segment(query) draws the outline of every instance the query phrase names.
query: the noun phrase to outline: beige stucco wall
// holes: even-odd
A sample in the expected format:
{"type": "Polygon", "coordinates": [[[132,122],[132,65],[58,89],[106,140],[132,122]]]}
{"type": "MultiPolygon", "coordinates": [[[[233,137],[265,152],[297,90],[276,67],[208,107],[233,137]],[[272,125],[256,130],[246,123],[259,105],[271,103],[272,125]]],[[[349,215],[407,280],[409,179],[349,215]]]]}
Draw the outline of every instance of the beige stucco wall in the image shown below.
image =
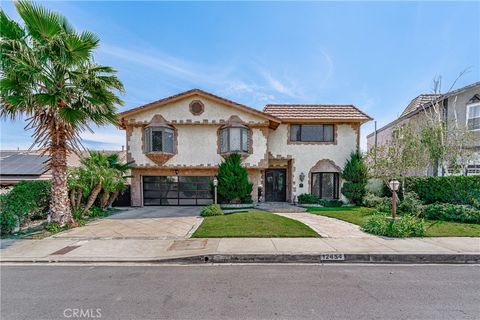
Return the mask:
{"type": "Polygon", "coordinates": [[[310,170],[321,160],[325,159],[334,163],[339,169],[343,167],[351,152],[358,147],[359,124],[336,124],[336,142],[332,144],[288,144],[288,124],[281,124],[276,130],[268,128],[268,121],[264,118],[236,108],[195,96],[149,110],[145,110],[124,119],[127,133],[127,153],[130,161],[135,161],[134,178],[132,182],[132,205],[142,205],[141,184],[141,175],[163,175],[167,174],[190,175],[196,175],[207,170],[210,175],[223,160],[222,156],[218,154],[218,129],[233,116],[237,116],[250,127],[251,135],[251,153],[243,160],[243,164],[249,169],[249,179],[254,185],[252,197],[255,202],[258,197],[257,190],[258,186],[263,184],[264,169],[271,167],[285,167],[287,171],[287,201],[292,201],[294,197],[302,193],[310,193],[310,170]],[[176,129],[176,154],[162,165],[158,165],[143,153],[143,127],[158,115],[162,117],[176,129]],[[190,111],[189,105],[192,100],[200,100],[204,105],[204,112],[199,115],[193,115],[190,111]],[[303,172],[306,176],[302,187],[300,187],[299,175],[303,172]],[[286,163],[281,164],[278,159],[286,163]]]}
{"type": "Polygon", "coordinates": [[[310,193],[310,178],[309,173],[318,161],[325,159],[333,161],[339,168],[343,167],[351,152],[357,149],[357,131],[352,125],[346,124],[337,125],[337,139],[336,144],[287,144],[288,134],[288,124],[281,124],[277,129],[270,131],[268,144],[269,152],[274,158],[289,158],[293,159],[292,177],[293,183],[292,195],[297,196],[303,193],[310,193]],[[303,183],[303,187],[299,187],[300,183],[299,177],[302,172],[306,175],[303,183]]]}
{"type": "Polygon", "coordinates": [[[160,115],[176,128],[177,150],[175,155],[163,164],[163,167],[216,167],[224,160],[218,153],[218,145],[219,141],[218,130],[231,116],[237,116],[250,127],[252,141],[250,154],[242,161],[246,167],[260,167],[266,164],[267,154],[267,138],[268,132],[265,119],[209,100],[192,97],[187,99],[133,115],[129,118],[125,118],[127,122],[133,122],[138,124],[131,127],[132,133],[127,138],[127,150],[131,160],[135,161],[135,166],[142,167],[159,167],[156,163],[146,156],[143,151],[143,126],[139,126],[138,123],[149,123],[155,115],[160,115]],[[191,113],[188,106],[192,100],[201,100],[204,105],[204,112],[198,116],[191,113]]]}
{"type": "Polygon", "coordinates": [[[259,116],[236,109],[199,96],[193,96],[160,107],[148,110],[133,115],[128,119],[133,119],[137,122],[150,121],[155,114],[160,114],[168,121],[182,121],[186,122],[190,120],[191,122],[199,121],[201,122],[206,121],[210,122],[214,121],[218,122],[222,120],[228,120],[229,117],[233,115],[238,115],[244,122],[263,122],[266,120],[259,116]],[[189,105],[192,100],[200,100],[204,105],[204,112],[199,115],[194,115],[190,112],[189,105]]]}

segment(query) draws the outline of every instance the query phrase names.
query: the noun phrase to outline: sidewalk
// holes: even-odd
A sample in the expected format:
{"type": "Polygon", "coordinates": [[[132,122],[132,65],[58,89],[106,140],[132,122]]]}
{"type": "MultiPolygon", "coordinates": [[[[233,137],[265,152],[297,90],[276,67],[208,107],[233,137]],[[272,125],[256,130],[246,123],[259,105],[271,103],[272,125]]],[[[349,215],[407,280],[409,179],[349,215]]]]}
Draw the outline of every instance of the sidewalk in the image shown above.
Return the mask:
{"type": "Polygon", "coordinates": [[[1,262],[72,262],[76,261],[89,262],[109,262],[116,261],[120,262],[163,261],[179,258],[213,256],[218,255],[239,256],[250,255],[273,256],[284,255],[293,257],[306,255],[311,256],[333,253],[358,256],[381,255],[390,257],[394,256],[419,257],[431,255],[440,255],[452,257],[459,256],[469,256],[471,261],[480,262],[480,238],[421,238],[393,239],[377,237],[353,238],[253,238],[181,239],[176,240],[160,239],[96,239],[84,240],[53,238],[38,240],[2,240],[2,248],[0,252],[1,262]]]}

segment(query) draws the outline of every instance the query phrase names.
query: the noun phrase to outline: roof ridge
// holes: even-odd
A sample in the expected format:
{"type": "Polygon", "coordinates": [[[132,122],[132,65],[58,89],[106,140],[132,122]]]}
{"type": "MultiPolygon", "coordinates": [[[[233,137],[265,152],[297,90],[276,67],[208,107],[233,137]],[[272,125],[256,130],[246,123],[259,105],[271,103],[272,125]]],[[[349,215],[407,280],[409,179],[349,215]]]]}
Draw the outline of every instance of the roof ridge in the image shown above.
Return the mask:
{"type": "Polygon", "coordinates": [[[144,109],[151,107],[155,105],[186,96],[197,93],[211,98],[216,99],[235,106],[246,109],[257,114],[266,118],[274,121],[281,122],[281,120],[274,116],[266,113],[262,111],[234,101],[217,95],[198,88],[195,88],[185,91],[151,102],[119,113],[118,115],[121,116],[134,112],[138,112],[144,109]]]}

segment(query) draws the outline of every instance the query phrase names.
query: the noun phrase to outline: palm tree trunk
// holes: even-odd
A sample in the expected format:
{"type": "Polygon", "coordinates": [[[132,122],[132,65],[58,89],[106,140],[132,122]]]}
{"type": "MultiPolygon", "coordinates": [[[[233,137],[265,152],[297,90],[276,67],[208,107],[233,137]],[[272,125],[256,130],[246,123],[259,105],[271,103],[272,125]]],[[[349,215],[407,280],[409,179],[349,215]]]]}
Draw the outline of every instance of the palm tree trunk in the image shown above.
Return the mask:
{"type": "Polygon", "coordinates": [[[97,198],[97,197],[101,190],[102,189],[103,177],[102,178],[101,176],[99,181],[90,194],[90,195],[88,198],[88,200],[82,213],[82,215],[85,215],[89,210],[94,203],[97,198]]]}
{"type": "Polygon", "coordinates": [[[77,193],[76,203],[76,207],[78,210],[81,206],[81,203],[83,195],[83,190],[80,188],[78,188],[77,193]]]}
{"type": "Polygon", "coordinates": [[[105,209],[107,205],[109,197],[110,197],[110,192],[104,191],[100,200],[100,207],[103,209],[105,209]]]}
{"type": "Polygon", "coordinates": [[[75,196],[76,192],[75,188],[72,188],[70,192],[70,202],[72,212],[74,209],[75,211],[75,196]]]}
{"type": "Polygon", "coordinates": [[[66,140],[64,135],[60,134],[57,137],[56,141],[52,141],[52,145],[50,148],[50,166],[52,174],[51,200],[49,216],[49,220],[58,223],[63,226],[74,221],[71,215],[68,193],[67,178],[67,153],[66,140]]]}
{"type": "Polygon", "coordinates": [[[117,198],[119,194],[119,191],[114,191],[116,192],[111,193],[110,197],[108,201],[107,207],[111,207],[112,206],[114,202],[117,198]]]}

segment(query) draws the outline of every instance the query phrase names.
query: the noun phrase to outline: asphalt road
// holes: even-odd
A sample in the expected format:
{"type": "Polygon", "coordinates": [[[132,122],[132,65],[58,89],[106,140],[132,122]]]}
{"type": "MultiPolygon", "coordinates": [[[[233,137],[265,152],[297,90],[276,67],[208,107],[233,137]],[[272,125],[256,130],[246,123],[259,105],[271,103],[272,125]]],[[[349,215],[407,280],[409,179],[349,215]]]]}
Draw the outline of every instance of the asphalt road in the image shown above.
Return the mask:
{"type": "Polygon", "coordinates": [[[251,265],[219,266],[205,265],[201,266],[1,266],[1,319],[230,319],[450,319],[480,319],[480,266],[426,265],[420,266],[374,265],[251,265]]]}

